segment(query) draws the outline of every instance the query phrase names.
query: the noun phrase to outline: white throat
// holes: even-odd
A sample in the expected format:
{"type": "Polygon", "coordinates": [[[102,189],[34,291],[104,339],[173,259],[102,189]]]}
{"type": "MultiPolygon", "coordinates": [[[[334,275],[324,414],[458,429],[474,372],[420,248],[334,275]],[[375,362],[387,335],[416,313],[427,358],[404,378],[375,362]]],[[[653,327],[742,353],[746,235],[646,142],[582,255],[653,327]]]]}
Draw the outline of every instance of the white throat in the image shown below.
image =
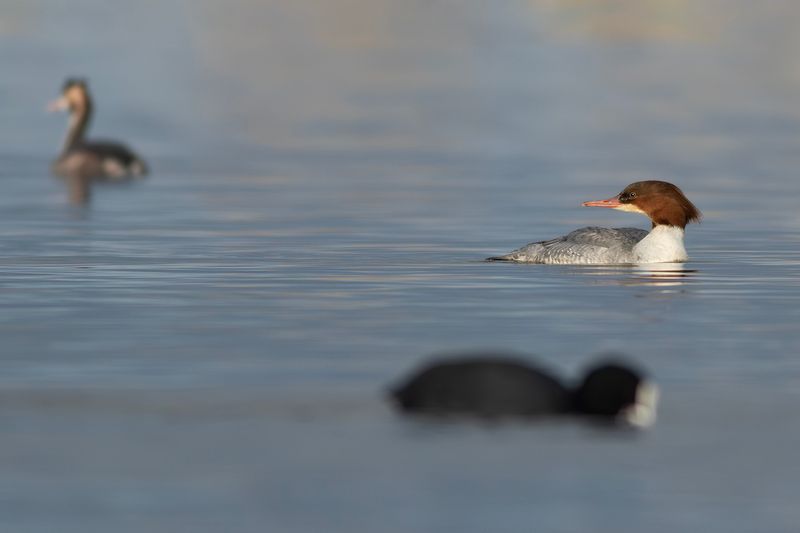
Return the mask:
{"type": "Polygon", "coordinates": [[[684,230],[678,227],[665,225],[656,225],[647,236],[634,246],[633,250],[634,260],[637,263],[647,263],[680,262],[686,261],[688,258],[684,245],[684,230]]]}

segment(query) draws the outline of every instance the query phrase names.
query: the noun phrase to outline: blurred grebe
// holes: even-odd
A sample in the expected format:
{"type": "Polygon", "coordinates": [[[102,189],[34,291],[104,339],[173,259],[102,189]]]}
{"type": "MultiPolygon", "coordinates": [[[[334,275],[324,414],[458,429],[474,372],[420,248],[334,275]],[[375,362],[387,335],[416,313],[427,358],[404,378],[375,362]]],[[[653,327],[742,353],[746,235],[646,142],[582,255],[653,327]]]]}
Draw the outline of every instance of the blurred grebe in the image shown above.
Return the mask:
{"type": "Polygon", "coordinates": [[[143,176],[148,172],[147,167],[143,160],[123,144],[109,141],[87,141],[84,137],[92,117],[93,104],[86,80],[76,79],[68,79],[63,86],[61,97],[49,104],[49,111],[69,111],[70,115],[67,133],[61,153],[52,166],[53,173],[66,177],[77,177],[95,179],[120,180],[129,177],[143,176]]]}
{"type": "Polygon", "coordinates": [[[565,386],[554,376],[521,360],[504,356],[480,355],[435,361],[424,366],[390,393],[400,410],[413,414],[432,415],[465,415],[485,418],[516,417],[532,418],[561,415],[580,415],[606,422],[615,422],[638,427],[650,426],[655,420],[658,389],[637,371],[623,364],[611,361],[598,364],[588,369],[580,385],[573,388],[565,386]]]}

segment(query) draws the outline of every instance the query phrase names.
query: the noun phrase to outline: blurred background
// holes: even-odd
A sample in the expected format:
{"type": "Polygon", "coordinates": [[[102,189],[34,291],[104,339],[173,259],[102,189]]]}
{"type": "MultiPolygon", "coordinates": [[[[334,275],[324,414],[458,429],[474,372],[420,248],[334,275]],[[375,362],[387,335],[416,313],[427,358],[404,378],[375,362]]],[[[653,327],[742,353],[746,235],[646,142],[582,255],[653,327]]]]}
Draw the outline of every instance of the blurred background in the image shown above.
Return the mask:
{"type": "Polygon", "coordinates": [[[760,3],[737,0],[524,0],[503,2],[390,0],[209,1],[4,0],[0,13],[0,320],[0,530],[37,531],[521,531],[795,531],[799,392],[800,158],[800,5],[789,0],[760,3]],[[620,352],[652,374],[663,390],[662,418],[647,435],[618,434],[570,425],[432,425],[399,419],[383,401],[383,391],[431,353],[480,348],[521,351],[565,376],[576,376],[595,353],[620,352]],[[679,185],[706,216],[686,230],[690,262],[677,269],[486,264],[481,259],[586,225],[647,227],[647,221],[632,214],[580,209],[580,201],[610,197],[638,179],[662,179],[679,185]],[[151,176],[135,183],[96,185],[89,205],[69,205],[65,184],[48,171],[66,131],[66,117],[44,112],[68,76],[88,77],[96,111],[89,136],[122,140],[149,161],[151,176]]]}

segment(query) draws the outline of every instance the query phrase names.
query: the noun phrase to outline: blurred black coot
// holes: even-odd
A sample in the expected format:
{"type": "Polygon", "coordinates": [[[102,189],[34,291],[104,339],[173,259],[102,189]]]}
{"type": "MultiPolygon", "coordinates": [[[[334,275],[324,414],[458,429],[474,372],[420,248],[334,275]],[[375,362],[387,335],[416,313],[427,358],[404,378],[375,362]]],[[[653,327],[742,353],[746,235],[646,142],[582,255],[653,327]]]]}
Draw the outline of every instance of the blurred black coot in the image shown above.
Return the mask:
{"type": "Polygon", "coordinates": [[[588,369],[581,383],[575,388],[567,387],[551,374],[516,357],[469,356],[439,360],[428,364],[412,374],[404,383],[390,392],[399,409],[409,414],[442,415],[466,415],[486,418],[513,417],[531,418],[564,415],[585,415],[597,420],[627,424],[640,427],[651,425],[654,421],[658,395],[656,386],[645,380],[639,372],[621,363],[611,361],[600,363],[588,369]]]}
{"type": "Polygon", "coordinates": [[[148,170],[144,161],[125,145],[112,141],[89,141],[85,138],[93,113],[93,103],[86,80],[68,78],[63,87],[61,97],[50,104],[49,109],[53,111],[68,111],[70,115],[68,130],[60,155],[52,165],[52,169],[55,174],[68,178],[116,180],[145,175],[148,170]]]}

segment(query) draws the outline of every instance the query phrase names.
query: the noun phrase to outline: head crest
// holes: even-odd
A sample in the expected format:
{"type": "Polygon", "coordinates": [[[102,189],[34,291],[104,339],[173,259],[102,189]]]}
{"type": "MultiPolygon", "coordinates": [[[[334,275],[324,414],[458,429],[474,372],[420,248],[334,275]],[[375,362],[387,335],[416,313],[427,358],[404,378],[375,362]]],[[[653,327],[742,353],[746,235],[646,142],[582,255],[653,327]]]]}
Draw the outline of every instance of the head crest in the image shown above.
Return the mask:
{"type": "Polygon", "coordinates": [[[62,91],[65,91],[73,87],[80,87],[84,89],[88,87],[88,79],[84,78],[71,77],[66,79],[63,85],[62,91]]]}
{"type": "Polygon", "coordinates": [[[654,224],[664,224],[682,227],[691,222],[700,222],[702,214],[677,186],[667,182],[654,180],[633,183],[627,186],[620,196],[635,199],[634,202],[650,216],[654,224]]]}

